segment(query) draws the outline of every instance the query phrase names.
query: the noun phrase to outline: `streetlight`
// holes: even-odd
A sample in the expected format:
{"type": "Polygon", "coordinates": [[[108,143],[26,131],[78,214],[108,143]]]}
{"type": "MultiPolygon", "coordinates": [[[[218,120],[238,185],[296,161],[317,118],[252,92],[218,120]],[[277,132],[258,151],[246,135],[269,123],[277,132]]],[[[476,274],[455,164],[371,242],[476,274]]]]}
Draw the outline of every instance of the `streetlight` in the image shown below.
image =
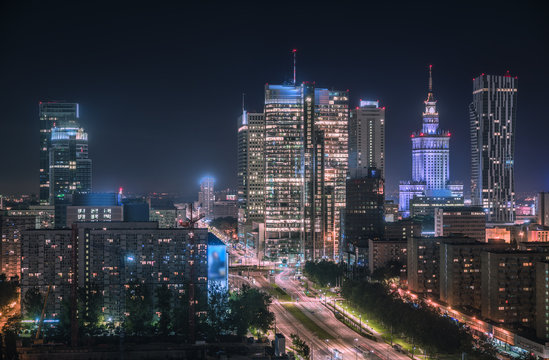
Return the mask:
{"type": "Polygon", "coordinates": [[[361,334],[362,332],[361,317],[363,315],[359,314],[359,328],[361,334]]]}
{"type": "Polygon", "coordinates": [[[355,343],[355,360],[357,360],[358,351],[358,347],[357,342],[358,344],[358,339],[356,338],[354,339],[355,343]]]}

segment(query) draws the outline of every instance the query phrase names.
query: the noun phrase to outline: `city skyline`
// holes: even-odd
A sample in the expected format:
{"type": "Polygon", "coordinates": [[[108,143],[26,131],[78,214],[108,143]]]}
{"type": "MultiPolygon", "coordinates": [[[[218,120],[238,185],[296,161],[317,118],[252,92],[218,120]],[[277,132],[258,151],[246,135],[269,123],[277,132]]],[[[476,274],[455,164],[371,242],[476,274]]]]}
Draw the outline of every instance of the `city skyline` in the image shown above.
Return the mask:
{"type": "MultiPolygon", "coordinates": [[[[472,79],[482,73],[504,74],[507,69],[521,81],[517,129],[516,159],[516,172],[530,175],[517,178],[516,192],[541,190],[549,184],[549,170],[536,166],[535,156],[542,152],[547,125],[541,121],[547,90],[539,80],[549,75],[543,62],[548,50],[542,40],[548,29],[543,20],[543,11],[535,12],[522,7],[516,9],[516,36],[482,45],[471,44],[468,36],[488,36],[487,31],[478,34],[459,18],[466,10],[457,8],[453,18],[443,7],[395,8],[392,18],[358,25],[352,13],[347,20],[337,20],[350,35],[347,40],[332,34],[326,40],[339,41],[340,48],[348,50],[326,53],[320,46],[324,40],[311,40],[300,30],[288,41],[289,31],[281,25],[282,37],[266,46],[256,40],[262,35],[269,35],[271,30],[259,30],[256,35],[249,32],[249,26],[260,25],[260,19],[251,19],[233,29],[243,36],[232,39],[217,35],[226,22],[212,23],[193,39],[181,37],[194,21],[181,25],[176,15],[182,12],[180,7],[156,9],[145,27],[151,36],[142,38],[144,28],[134,34],[125,29],[136,29],[146,14],[140,10],[114,6],[112,15],[100,14],[106,23],[101,28],[93,18],[98,9],[76,7],[85,14],[77,20],[68,16],[75,8],[47,7],[39,4],[33,9],[12,5],[2,12],[6,53],[0,67],[5,85],[0,99],[6,119],[12,119],[13,132],[26,136],[11,136],[4,131],[0,139],[1,152],[20,146],[21,151],[3,160],[2,165],[12,170],[0,176],[0,188],[6,193],[37,192],[37,167],[38,101],[60,99],[80,103],[81,123],[89,135],[90,155],[94,160],[94,188],[98,191],[116,190],[120,185],[129,191],[175,191],[194,197],[200,176],[211,173],[222,187],[236,186],[236,126],[234,119],[240,114],[242,93],[249,111],[261,111],[264,84],[290,80],[292,75],[291,49],[297,48],[297,81],[316,81],[317,85],[350,90],[350,107],[358,106],[359,99],[379,100],[387,109],[386,191],[394,195],[399,180],[408,177],[411,158],[399,155],[407,152],[409,133],[416,129],[426,86],[425,69],[432,63],[437,70],[437,95],[444,101],[439,110],[447,128],[452,130],[453,154],[467,154],[469,147],[469,105],[472,95],[472,79]],[[53,25],[44,27],[42,14],[51,14],[66,15],[73,31],[68,33],[53,25]],[[365,37],[376,43],[380,56],[367,57],[353,45],[365,37]],[[66,49],[51,47],[48,41],[35,43],[38,28],[44,38],[69,44],[66,49]],[[182,154],[199,147],[203,149],[199,160],[181,161],[182,154]],[[31,56],[24,48],[43,55],[40,62],[20,63],[15,60],[31,56]],[[217,83],[224,97],[210,97],[206,84],[217,83]],[[527,52],[531,56],[501,56],[503,49],[511,49],[518,54],[527,52]],[[149,162],[152,171],[142,171],[141,161],[149,162]],[[414,21],[429,16],[430,25],[414,21]],[[463,36],[452,41],[443,40],[459,33],[463,36]],[[124,10],[125,17],[112,22],[124,10]],[[424,52],[427,32],[429,50],[424,52]],[[110,33],[117,33],[114,39],[108,41],[110,33]]],[[[456,179],[468,186],[470,174],[469,157],[453,155],[450,171],[456,179]]],[[[495,25],[504,9],[481,6],[469,17],[495,25]]],[[[188,11],[202,14],[209,10],[199,6],[188,11]]],[[[390,6],[376,5],[371,10],[388,11],[390,6]]],[[[277,10],[269,18],[277,18],[277,10]]],[[[245,12],[238,17],[248,19],[245,12]]]]}

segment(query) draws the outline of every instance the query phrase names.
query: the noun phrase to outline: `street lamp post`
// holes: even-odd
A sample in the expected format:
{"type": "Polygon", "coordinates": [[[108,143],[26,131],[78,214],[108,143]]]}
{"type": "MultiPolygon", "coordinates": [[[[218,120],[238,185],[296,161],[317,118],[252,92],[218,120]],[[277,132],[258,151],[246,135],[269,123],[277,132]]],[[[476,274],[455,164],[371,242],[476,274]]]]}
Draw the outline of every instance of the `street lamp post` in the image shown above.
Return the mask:
{"type": "Polygon", "coordinates": [[[362,333],[362,329],[361,316],[363,315],[359,314],[359,329],[360,333],[362,333]]]}

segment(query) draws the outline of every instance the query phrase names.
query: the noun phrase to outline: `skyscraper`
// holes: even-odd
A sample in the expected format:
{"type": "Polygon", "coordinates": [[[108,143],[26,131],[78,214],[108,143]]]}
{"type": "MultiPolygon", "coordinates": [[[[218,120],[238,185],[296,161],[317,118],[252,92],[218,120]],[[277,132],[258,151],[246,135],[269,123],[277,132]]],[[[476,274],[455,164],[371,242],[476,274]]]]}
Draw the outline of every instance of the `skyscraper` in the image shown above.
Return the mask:
{"type": "Polygon", "coordinates": [[[215,179],[210,176],[206,176],[201,179],[200,183],[199,202],[201,204],[202,212],[207,219],[211,219],[213,215],[213,210],[215,198],[214,191],[214,187],[215,179]]]}
{"type": "Polygon", "coordinates": [[[462,185],[451,185],[449,182],[449,144],[451,135],[449,131],[439,129],[439,116],[436,106],[437,101],[434,97],[432,85],[432,66],[429,67],[429,89],[427,98],[424,102],[425,106],[425,110],[422,115],[423,121],[423,125],[421,130],[411,134],[412,146],[412,182],[401,182],[399,189],[399,209],[405,217],[409,215],[410,207],[410,201],[416,196],[439,197],[463,197],[463,189],[462,185]]]}
{"type": "Polygon", "coordinates": [[[283,257],[296,259],[302,251],[302,245],[304,228],[303,199],[304,174],[302,157],[304,149],[303,136],[303,103],[302,90],[301,86],[281,85],[271,85],[267,84],[265,88],[265,221],[265,256],[273,260],[283,257]]]}
{"type": "Polygon", "coordinates": [[[49,160],[50,156],[49,152],[51,141],[51,128],[71,122],[76,122],[79,117],[78,104],[53,101],[51,102],[39,102],[40,140],[40,171],[39,175],[40,189],[39,198],[41,204],[46,205],[50,203],[50,165],[49,160]]]}
{"type": "Polygon", "coordinates": [[[515,218],[514,208],[515,204],[514,179],[514,147],[518,80],[507,72],[504,76],[483,74],[473,80],[473,102],[469,105],[470,115],[471,143],[471,195],[473,205],[482,206],[486,213],[488,222],[513,222],[515,218]]]}
{"type": "Polygon", "coordinates": [[[379,107],[379,101],[368,101],[360,100],[360,106],[350,112],[349,129],[349,170],[361,168],[363,169],[374,168],[378,169],[382,178],[385,176],[385,107],[379,107]]]}
{"type": "Polygon", "coordinates": [[[339,252],[340,214],[345,205],[345,182],[348,165],[348,92],[315,88],[313,83],[304,83],[300,86],[292,85],[265,85],[265,226],[266,230],[265,247],[266,256],[275,259],[297,260],[302,254],[306,259],[330,258],[336,260],[339,252]]]}
{"type": "Polygon", "coordinates": [[[265,118],[263,113],[252,113],[244,110],[242,115],[238,119],[238,231],[239,241],[245,243],[247,234],[252,230],[252,222],[264,222],[265,194],[265,161],[264,157],[265,139],[265,118]]]}
{"type": "Polygon", "coordinates": [[[74,122],[63,124],[57,124],[51,130],[50,150],[49,153],[50,198],[49,203],[54,204],[66,201],[70,201],[70,196],[75,192],[81,192],[86,193],[91,192],[92,172],[92,163],[88,156],[88,134],[74,122]]]}
{"type": "Polygon", "coordinates": [[[549,226],[549,192],[541,192],[537,194],[535,203],[537,220],[538,224],[545,226],[549,226]]]}

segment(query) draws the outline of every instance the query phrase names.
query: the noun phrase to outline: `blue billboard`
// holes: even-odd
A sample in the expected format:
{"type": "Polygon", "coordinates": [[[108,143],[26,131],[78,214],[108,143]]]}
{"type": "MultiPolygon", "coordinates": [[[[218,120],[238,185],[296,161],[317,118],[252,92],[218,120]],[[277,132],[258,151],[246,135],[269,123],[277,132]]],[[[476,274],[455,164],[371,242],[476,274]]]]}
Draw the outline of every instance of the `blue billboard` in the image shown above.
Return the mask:
{"type": "Polygon", "coordinates": [[[211,288],[216,285],[226,290],[228,289],[228,259],[226,245],[221,240],[211,233],[208,233],[208,249],[207,253],[208,257],[208,287],[211,288]]]}

